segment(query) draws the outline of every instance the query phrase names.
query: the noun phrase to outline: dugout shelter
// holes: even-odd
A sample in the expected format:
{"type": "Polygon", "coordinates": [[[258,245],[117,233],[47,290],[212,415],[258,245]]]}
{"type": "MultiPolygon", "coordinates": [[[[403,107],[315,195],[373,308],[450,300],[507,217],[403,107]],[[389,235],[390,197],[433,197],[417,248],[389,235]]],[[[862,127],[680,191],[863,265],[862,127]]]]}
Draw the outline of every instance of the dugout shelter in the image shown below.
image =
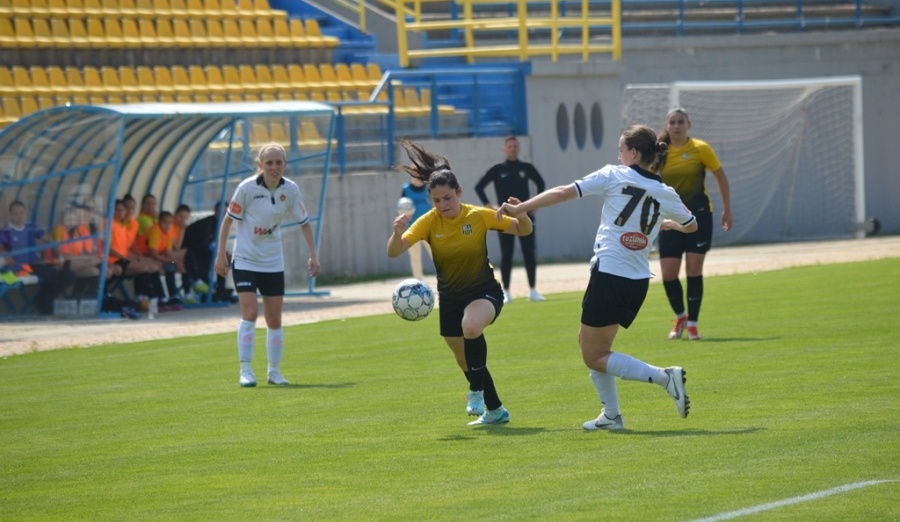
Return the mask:
{"type": "MultiPolygon", "coordinates": [[[[62,223],[63,216],[75,210],[90,227],[91,237],[102,254],[101,274],[95,286],[96,297],[58,311],[66,315],[93,315],[99,311],[103,296],[113,288],[125,293],[123,281],[106,281],[108,244],[115,201],[130,193],[139,203],[146,193],[157,197],[158,209],[173,212],[182,202],[192,208],[193,219],[211,214],[217,202],[227,202],[240,180],[256,173],[256,156],[259,145],[272,141],[282,144],[289,154],[285,176],[299,183],[319,245],[335,123],[335,111],[330,105],[304,101],[232,103],[156,103],[86,106],[62,106],[40,111],[17,121],[0,132],[0,228],[9,224],[9,204],[18,199],[27,205],[27,220],[49,232],[62,223]]],[[[291,295],[315,295],[315,279],[307,277],[305,245],[295,234],[285,234],[286,287],[291,295]]],[[[36,278],[9,276],[9,267],[0,267],[5,273],[0,283],[0,317],[34,313],[29,296],[36,278]]],[[[31,249],[45,255],[49,250],[75,240],[45,243],[31,249]]]]}

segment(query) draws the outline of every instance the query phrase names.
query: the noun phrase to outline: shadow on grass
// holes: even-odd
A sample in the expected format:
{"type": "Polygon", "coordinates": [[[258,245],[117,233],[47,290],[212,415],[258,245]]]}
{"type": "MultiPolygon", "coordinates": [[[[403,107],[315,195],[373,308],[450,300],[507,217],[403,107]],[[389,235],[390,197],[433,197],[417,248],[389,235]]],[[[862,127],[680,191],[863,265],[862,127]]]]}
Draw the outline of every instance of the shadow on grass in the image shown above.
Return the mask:
{"type": "Polygon", "coordinates": [[[481,426],[472,426],[472,435],[455,434],[446,436],[438,439],[439,441],[456,442],[473,440],[475,436],[484,434],[507,437],[512,436],[528,436],[541,434],[549,431],[544,428],[532,428],[522,427],[524,428],[511,427],[507,425],[485,425],[481,426]]]}
{"type": "Polygon", "coordinates": [[[781,336],[773,336],[771,337],[741,337],[719,338],[704,337],[699,341],[690,341],[688,342],[701,344],[712,343],[746,342],[763,342],[781,340],[781,336]]]}
{"type": "Polygon", "coordinates": [[[339,389],[350,388],[356,386],[356,382],[349,382],[345,383],[328,384],[326,383],[318,384],[314,384],[294,383],[283,385],[262,385],[258,387],[261,389],[271,390],[292,389],[312,389],[316,388],[325,389],[339,389]]]}
{"type": "Polygon", "coordinates": [[[735,435],[742,435],[754,433],[765,430],[767,428],[755,428],[750,428],[727,430],[698,430],[694,429],[684,430],[646,431],[633,430],[627,429],[623,431],[609,431],[613,434],[625,436],[630,435],[639,436],[662,437],[679,437],[702,436],[735,435]]]}

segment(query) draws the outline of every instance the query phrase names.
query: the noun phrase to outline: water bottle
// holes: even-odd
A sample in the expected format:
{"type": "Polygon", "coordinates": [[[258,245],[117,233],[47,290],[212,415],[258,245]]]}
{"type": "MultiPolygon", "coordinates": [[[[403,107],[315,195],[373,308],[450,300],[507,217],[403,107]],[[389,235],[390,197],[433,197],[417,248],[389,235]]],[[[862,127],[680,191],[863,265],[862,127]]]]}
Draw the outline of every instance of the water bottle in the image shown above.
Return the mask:
{"type": "Polygon", "coordinates": [[[158,313],[158,298],[151,298],[150,301],[148,313],[148,319],[155,319],[158,313]]]}

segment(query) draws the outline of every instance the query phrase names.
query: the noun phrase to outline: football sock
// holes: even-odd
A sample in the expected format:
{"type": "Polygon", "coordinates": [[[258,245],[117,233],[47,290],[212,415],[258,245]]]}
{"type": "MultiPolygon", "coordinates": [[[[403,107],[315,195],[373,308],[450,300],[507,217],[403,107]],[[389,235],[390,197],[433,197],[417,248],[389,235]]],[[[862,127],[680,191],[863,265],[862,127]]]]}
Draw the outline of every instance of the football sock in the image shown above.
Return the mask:
{"type": "Polygon", "coordinates": [[[267,329],[267,338],[266,342],[268,362],[268,370],[271,371],[279,369],[283,353],[283,328],[273,329],[267,329]]]}
{"type": "Polygon", "coordinates": [[[620,414],[617,393],[616,380],[614,376],[606,373],[590,369],[590,377],[597,391],[601,402],[604,406],[605,413],[608,418],[612,419],[620,414]]]}
{"type": "Polygon", "coordinates": [[[249,364],[252,360],[255,341],[255,323],[250,321],[242,320],[239,327],[237,340],[238,344],[239,360],[240,362],[249,364]]]}
{"type": "Polygon", "coordinates": [[[666,295],[672,309],[678,317],[685,313],[683,290],[679,278],[671,281],[663,281],[663,283],[666,295]]]}
{"type": "Polygon", "coordinates": [[[643,382],[656,383],[664,387],[668,384],[668,376],[662,368],[653,366],[628,355],[614,352],[609,355],[606,366],[606,373],[618,376],[623,379],[643,382]]]}
{"type": "Polygon", "coordinates": [[[467,365],[469,369],[468,374],[471,391],[477,391],[484,390],[484,386],[486,370],[487,347],[485,337],[482,335],[474,339],[464,339],[464,351],[467,365]]]}
{"type": "Polygon", "coordinates": [[[703,295],[703,275],[697,276],[687,277],[687,305],[689,321],[695,323],[699,320],[699,316],[703,295]]]}
{"type": "Polygon", "coordinates": [[[484,395],[485,405],[488,410],[493,410],[501,407],[502,403],[499,397],[490,374],[489,370],[485,367],[484,378],[484,395]]]}

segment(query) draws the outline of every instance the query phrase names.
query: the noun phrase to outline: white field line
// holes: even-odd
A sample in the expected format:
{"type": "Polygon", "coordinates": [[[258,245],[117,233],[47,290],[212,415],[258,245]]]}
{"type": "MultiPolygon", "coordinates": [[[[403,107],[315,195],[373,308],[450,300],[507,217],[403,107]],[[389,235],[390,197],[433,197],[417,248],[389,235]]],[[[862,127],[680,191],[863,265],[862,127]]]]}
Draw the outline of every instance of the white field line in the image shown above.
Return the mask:
{"type": "Polygon", "coordinates": [[[897,480],[874,480],[849,484],[830,489],[790,498],[770,503],[755,506],[735,511],[723,513],[709,517],[696,520],[692,522],[717,522],[736,518],[803,502],[820,499],[825,497],[850,491],[857,489],[889,482],[897,482],[897,480]]]}

